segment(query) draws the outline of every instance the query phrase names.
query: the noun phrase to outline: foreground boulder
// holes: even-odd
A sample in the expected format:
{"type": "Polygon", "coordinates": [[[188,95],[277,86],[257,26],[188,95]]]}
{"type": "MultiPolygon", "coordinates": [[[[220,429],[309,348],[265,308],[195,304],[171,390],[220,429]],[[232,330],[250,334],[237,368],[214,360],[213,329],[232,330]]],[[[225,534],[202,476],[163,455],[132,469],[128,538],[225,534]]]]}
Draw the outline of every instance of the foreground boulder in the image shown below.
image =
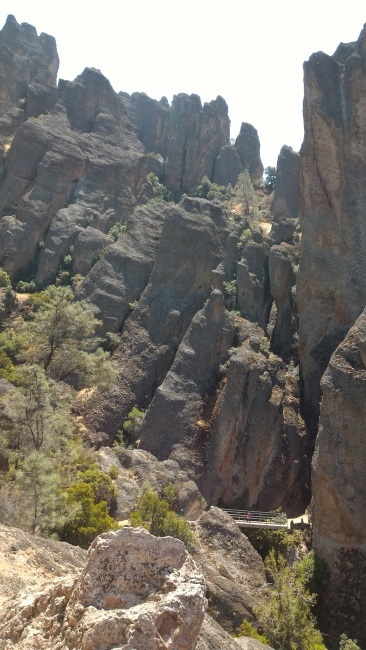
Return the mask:
{"type": "Polygon", "coordinates": [[[160,650],[166,648],[181,650],[193,650],[203,620],[205,609],[205,586],[202,574],[188,554],[182,542],[172,538],[155,538],[143,529],[126,528],[116,532],[103,534],[96,539],[89,549],[87,563],[79,579],[52,585],[47,591],[29,598],[25,601],[8,603],[0,629],[1,647],[5,650],[15,647],[21,650],[47,650],[51,647],[60,650],[113,650],[122,647],[126,650],[160,650]]]}

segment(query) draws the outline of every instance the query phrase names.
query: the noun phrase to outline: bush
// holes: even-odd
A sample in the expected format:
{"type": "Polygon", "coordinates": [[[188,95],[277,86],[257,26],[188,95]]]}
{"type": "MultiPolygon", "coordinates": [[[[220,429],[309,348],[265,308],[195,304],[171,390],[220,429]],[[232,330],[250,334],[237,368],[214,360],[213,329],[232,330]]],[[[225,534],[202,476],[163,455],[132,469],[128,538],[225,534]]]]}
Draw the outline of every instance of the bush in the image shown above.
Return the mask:
{"type": "Polygon", "coordinates": [[[170,507],[165,498],[160,498],[157,492],[151,486],[146,484],[143,488],[134,510],[130,516],[130,522],[132,526],[142,526],[148,530],[152,534],[159,537],[164,536],[172,536],[177,538],[189,545],[194,543],[194,536],[186,519],[176,514],[170,507]]]}
{"type": "Polygon", "coordinates": [[[345,634],[342,634],[340,638],[340,644],[339,649],[342,650],[361,650],[356,641],[347,638],[345,634]]]}
{"type": "Polygon", "coordinates": [[[244,531],[249,540],[257,552],[261,555],[262,559],[266,558],[270,551],[274,551],[277,553],[285,554],[288,550],[297,546],[301,543],[302,540],[301,531],[293,531],[292,533],[282,530],[253,529],[244,531]]]}
{"type": "Polygon", "coordinates": [[[97,535],[112,530],[118,530],[118,523],[108,514],[108,507],[106,501],[96,502],[92,485],[86,482],[77,482],[66,489],[69,505],[73,507],[78,505],[78,511],[72,520],[65,524],[60,533],[60,539],[72,544],[87,548],[97,535]]]}
{"type": "Polygon", "coordinates": [[[11,287],[11,283],[10,278],[7,272],[4,270],[0,268],[0,288],[2,288],[11,287]]]}
{"type": "Polygon", "coordinates": [[[249,621],[244,620],[236,637],[240,637],[244,636],[252,638],[257,640],[266,645],[268,645],[269,642],[265,636],[260,634],[254,626],[249,621]]]}

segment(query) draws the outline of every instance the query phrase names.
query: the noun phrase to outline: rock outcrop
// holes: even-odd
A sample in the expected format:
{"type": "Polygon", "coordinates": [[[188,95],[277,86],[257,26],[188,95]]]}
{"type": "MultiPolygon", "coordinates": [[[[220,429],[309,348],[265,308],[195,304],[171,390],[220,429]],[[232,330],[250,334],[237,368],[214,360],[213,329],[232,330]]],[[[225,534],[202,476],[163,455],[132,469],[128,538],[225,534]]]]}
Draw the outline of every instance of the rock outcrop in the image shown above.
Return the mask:
{"type": "Polygon", "coordinates": [[[268,259],[271,294],[275,302],[277,311],[276,316],[276,320],[271,339],[271,347],[275,354],[279,356],[288,364],[294,357],[294,338],[297,331],[297,327],[295,305],[294,288],[296,280],[296,273],[295,268],[298,263],[298,251],[294,246],[284,242],[278,245],[273,245],[270,250],[268,259]]]}
{"type": "Polygon", "coordinates": [[[216,160],[215,165],[213,179],[215,183],[226,186],[230,183],[234,187],[240,173],[247,169],[253,182],[262,178],[263,174],[263,167],[260,156],[260,143],[257,131],[251,124],[246,123],[242,123],[240,131],[233,145],[227,145],[222,148],[216,160]]]}
{"type": "Polygon", "coordinates": [[[276,182],[271,210],[276,221],[280,221],[284,219],[298,219],[300,215],[300,155],[290,147],[284,145],[281,150],[277,160],[276,177],[276,182]]]}
{"type": "Polygon", "coordinates": [[[313,490],[313,540],[315,552],[326,562],[325,578],[321,596],[321,623],[332,641],[331,647],[338,647],[337,640],[340,633],[345,632],[349,637],[357,639],[362,648],[366,642],[366,635],[363,612],[366,608],[365,582],[366,578],[366,493],[365,470],[366,460],[365,437],[366,405],[366,311],[364,310],[341,344],[333,354],[321,382],[323,396],[320,413],[320,423],[313,460],[312,486],[313,490]]]}
{"type": "MultiPolygon", "coordinates": [[[[18,24],[14,16],[9,15],[3,28],[0,33],[0,113],[3,117],[0,121],[0,136],[4,133],[3,129],[8,122],[9,127],[17,114],[19,123],[28,116],[37,117],[41,112],[46,112],[52,108],[57,98],[56,82],[59,63],[55,40],[52,36],[42,33],[39,37],[35,28],[27,23],[18,24]]],[[[13,126],[18,126],[17,118],[13,126]]]]}
{"type": "Polygon", "coordinates": [[[282,507],[289,516],[303,512],[308,498],[308,463],[305,451],[305,428],[299,412],[296,374],[288,373],[282,360],[266,351],[267,338],[252,335],[231,355],[226,383],[215,408],[211,434],[208,442],[206,479],[201,489],[206,499],[212,503],[221,503],[233,507],[242,507],[260,510],[270,510],[282,507]]]}
{"type": "Polygon", "coordinates": [[[365,194],[366,146],[365,99],[366,89],[366,29],[364,28],[357,42],[339,48],[332,57],[320,52],[313,54],[305,65],[305,98],[304,102],[305,138],[301,153],[301,190],[302,204],[301,215],[302,237],[301,256],[298,280],[299,340],[299,353],[303,385],[304,409],[310,431],[315,435],[319,411],[320,379],[328,364],[330,357],[366,304],[366,261],[365,194]]]}
{"type": "Polygon", "coordinates": [[[244,618],[248,620],[253,620],[253,609],[265,597],[266,585],[263,562],[246,537],[228,514],[215,507],[212,507],[191,525],[199,543],[191,549],[192,556],[203,572],[206,583],[206,594],[208,601],[208,613],[230,634],[239,628],[244,618]]]}
{"type": "Polygon", "coordinates": [[[174,648],[178,650],[190,650],[194,648],[205,612],[205,584],[202,574],[188,554],[181,541],[171,538],[155,538],[143,529],[126,528],[114,533],[106,533],[98,537],[90,547],[86,565],[80,577],[76,581],[60,582],[51,586],[48,590],[19,603],[9,603],[5,611],[0,628],[0,637],[4,650],[10,648],[46,650],[51,646],[60,650],[86,649],[112,650],[122,647],[133,650],[157,650],[161,648],[174,648]]]}

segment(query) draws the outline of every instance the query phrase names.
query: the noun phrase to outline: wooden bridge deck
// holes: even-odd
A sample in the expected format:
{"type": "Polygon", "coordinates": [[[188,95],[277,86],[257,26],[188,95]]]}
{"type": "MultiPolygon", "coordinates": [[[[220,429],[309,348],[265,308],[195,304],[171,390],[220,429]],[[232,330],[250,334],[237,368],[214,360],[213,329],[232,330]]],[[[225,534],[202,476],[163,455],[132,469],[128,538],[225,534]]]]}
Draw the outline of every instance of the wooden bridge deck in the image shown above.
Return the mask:
{"type": "Polygon", "coordinates": [[[239,527],[246,528],[256,528],[279,529],[287,530],[289,527],[287,518],[284,513],[255,511],[249,510],[239,510],[222,508],[223,510],[229,514],[235,521],[239,527]]]}

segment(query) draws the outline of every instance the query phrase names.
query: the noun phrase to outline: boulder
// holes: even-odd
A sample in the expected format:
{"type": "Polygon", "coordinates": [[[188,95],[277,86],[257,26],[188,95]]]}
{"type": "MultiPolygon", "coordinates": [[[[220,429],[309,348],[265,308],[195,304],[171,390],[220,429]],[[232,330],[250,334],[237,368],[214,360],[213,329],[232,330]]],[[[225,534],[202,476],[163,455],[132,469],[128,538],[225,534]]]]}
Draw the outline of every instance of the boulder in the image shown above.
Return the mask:
{"type": "Polygon", "coordinates": [[[188,554],[182,542],[173,538],[155,538],[143,529],[124,528],[117,532],[101,534],[92,544],[89,550],[85,567],[80,577],[73,582],[60,582],[46,591],[18,604],[12,602],[5,612],[0,629],[0,637],[4,650],[15,647],[26,650],[47,650],[51,646],[58,649],[109,650],[123,647],[127,650],[155,650],[173,647],[177,650],[189,650],[194,648],[205,612],[205,583],[201,572],[188,554]]]}

